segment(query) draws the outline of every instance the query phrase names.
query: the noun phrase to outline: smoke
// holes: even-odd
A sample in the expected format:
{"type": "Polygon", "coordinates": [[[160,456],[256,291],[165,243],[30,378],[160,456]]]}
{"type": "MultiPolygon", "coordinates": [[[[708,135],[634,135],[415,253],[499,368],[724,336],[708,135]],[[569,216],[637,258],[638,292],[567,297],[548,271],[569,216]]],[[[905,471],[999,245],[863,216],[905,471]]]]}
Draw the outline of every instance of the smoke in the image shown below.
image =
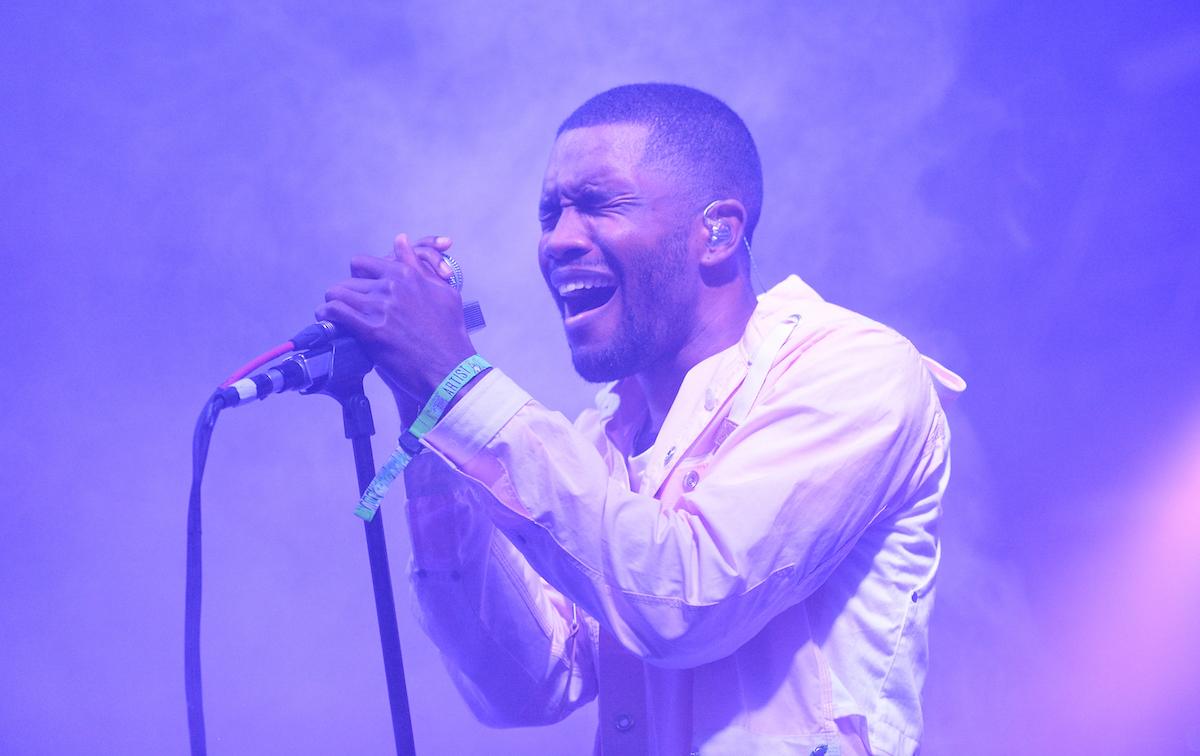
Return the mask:
{"type": "MultiPolygon", "coordinates": [[[[1196,13],[1185,8],[1120,12],[1052,3],[1032,10],[985,3],[730,4],[705,1],[608,6],[585,3],[144,3],[6,4],[0,175],[10,345],[2,360],[14,389],[0,432],[0,606],[0,750],[7,752],[179,752],[185,739],[181,647],[184,512],[190,426],[208,391],[236,365],[299,329],[354,254],[386,253],[396,232],[447,234],[490,323],[475,345],[545,404],[571,415],[590,403],[591,388],[573,375],[558,320],[535,265],[537,193],[555,126],[586,97],[617,83],[660,80],[696,85],[727,100],[752,128],[763,156],[767,194],[754,252],[767,284],[797,271],[830,299],[885,321],[966,377],[972,388],[951,414],[955,445],[926,709],[929,754],[1001,752],[1022,743],[1031,707],[1084,729],[1092,717],[1131,732],[1147,722],[1180,722],[1197,697],[1183,678],[1196,619],[1180,598],[1196,595],[1188,548],[1196,535],[1181,460],[1154,490],[1133,484],[1127,465],[1152,465],[1151,445],[1200,379],[1195,350],[1200,250],[1195,215],[1196,13]],[[1085,684],[1095,664],[1117,672],[1142,703],[1126,710],[1118,688],[1085,684]],[[1154,648],[1114,663],[1109,648],[1134,646],[1136,637],[1154,648]]],[[[333,402],[287,395],[221,418],[206,480],[205,674],[211,739],[232,752],[383,752],[390,737],[350,456],[333,402]]],[[[397,596],[421,753],[578,752],[591,746],[592,708],[546,731],[490,731],[475,723],[397,596]]],[[[396,589],[403,592],[407,542],[397,501],[385,503],[396,589]]],[[[400,430],[385,391],[371,382],[380,460],[400,430]]],[[[1162,737],[1166,751],[1182,743],[1179,727],[1162,737]]]]}

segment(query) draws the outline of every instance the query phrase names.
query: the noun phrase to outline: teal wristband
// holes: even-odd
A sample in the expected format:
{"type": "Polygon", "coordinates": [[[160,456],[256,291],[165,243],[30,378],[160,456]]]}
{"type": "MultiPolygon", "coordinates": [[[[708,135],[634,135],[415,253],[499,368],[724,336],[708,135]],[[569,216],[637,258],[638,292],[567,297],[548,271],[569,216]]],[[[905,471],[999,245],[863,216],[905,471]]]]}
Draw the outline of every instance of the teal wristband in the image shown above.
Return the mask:
{"type": "Polygon", "coordinates": [[[486,360],[476,354],[464,360],[443,379],[410,428],[410,432],[419,439],[429,431],[440,419],[445,410],[465,385],[491,366],[486,360]]]}
{"type": "MultiPolygon", "coordinates": [[[[405,435],[419,441],[441,418],[446,409],[465,386],[478,375],[492,367],[486,360],[476,354],[464,360],[444,378],[405,435]]],[[[373,519],[388,488],[415,456],[414,451],[407,450],[402,440],[401,445],[393,452],[362,495],[353,514],[368,522],[373,519]]]]}

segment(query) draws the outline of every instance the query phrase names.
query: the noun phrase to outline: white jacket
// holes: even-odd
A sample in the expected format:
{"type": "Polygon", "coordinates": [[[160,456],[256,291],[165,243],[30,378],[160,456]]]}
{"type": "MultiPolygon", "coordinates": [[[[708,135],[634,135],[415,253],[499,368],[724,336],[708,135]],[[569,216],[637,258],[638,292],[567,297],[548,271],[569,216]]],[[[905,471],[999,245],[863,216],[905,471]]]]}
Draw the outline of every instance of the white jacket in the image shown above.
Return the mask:
{"type": "Polygon", "coordinates": [[[406,474],[413,553],[412,576],[423,625],[443,653],[459,688],[482,721],[501,726],[553,723],[599,694],[598,753],[616,754],[912,754],[921,738],[920,692],[926,667],[927,627],[939,550],[936,527],[948,474],[948,429],[933,381],[961,391],[961,379],[920,355],[904,338],[876,322],[826,302],[793,276],[762,296],[742,341],[690,370],[652,448],[631,460],[627,451],[647,412],[634,380],[610,385],[574,424],[535,402],[500,371],[489,372],[423,439],[437,455],[420,455],[406,474]]]}

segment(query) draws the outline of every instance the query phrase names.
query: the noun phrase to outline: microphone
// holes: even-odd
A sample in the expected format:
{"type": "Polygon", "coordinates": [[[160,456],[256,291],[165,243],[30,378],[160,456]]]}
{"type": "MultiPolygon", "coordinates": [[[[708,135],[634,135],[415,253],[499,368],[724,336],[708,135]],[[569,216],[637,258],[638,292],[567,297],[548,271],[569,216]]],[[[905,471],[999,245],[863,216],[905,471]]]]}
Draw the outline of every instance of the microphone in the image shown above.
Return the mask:
{"type": "MultiPolygon", "coordinates": [[[[336,325],[328,321],[319,321],[301,330],[290,341],[292,351],[305,350],[262,372],[237,380],[217,393],[224,407],[233,407],[252,399],[264,399],[273,394],[293,390],[309,393],[319,392],[326,384],[359,379],[372,369],[373,363],[354,339],[342,333],[336,325]]],[[[471,301],[463,304],[464,325],[469,334],[486,326],[479,301],[471,301]]],[[[442,255],[453,272],[448,283],[461,291],[463,279],[461,266],[448,255],[442,255]]]]}
{"type": "MultiPolygon", "coordinates": [[[[355,373],[360,377],[370,370],[372,365],[359,345],[351,337],[336,338],[336,326],[326,321],[316,324],[316,328],[332,336],[319,346],[295,355],[264,371],[239,380],[218,392],[225,407],[233,407],[251,399],[264,399],[273,394],[291,390],[305,391],[319,386],[331,377],[336,369],[355,373]]],[[[305,331],[315,328],[311,326],[305,331]]]]}

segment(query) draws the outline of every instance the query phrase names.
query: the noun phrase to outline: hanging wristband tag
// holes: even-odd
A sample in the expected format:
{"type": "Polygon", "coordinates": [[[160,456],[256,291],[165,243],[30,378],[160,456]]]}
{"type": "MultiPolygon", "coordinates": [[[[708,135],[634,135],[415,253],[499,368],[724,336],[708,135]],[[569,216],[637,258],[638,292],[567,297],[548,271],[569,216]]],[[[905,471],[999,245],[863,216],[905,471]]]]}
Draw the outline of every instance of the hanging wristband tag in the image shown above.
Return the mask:
{"type": "Polygon", "coordinates": [[[445,410],[467,383],[492,366],[477,354],[465,359],[443,379],[410,428],[401,436],[400,444],[384,464],[363,494],[354,512],[355,515],[366,521],[371,521],[389,487],[421,449],[419,441],[441,418],[445,410]]]}

